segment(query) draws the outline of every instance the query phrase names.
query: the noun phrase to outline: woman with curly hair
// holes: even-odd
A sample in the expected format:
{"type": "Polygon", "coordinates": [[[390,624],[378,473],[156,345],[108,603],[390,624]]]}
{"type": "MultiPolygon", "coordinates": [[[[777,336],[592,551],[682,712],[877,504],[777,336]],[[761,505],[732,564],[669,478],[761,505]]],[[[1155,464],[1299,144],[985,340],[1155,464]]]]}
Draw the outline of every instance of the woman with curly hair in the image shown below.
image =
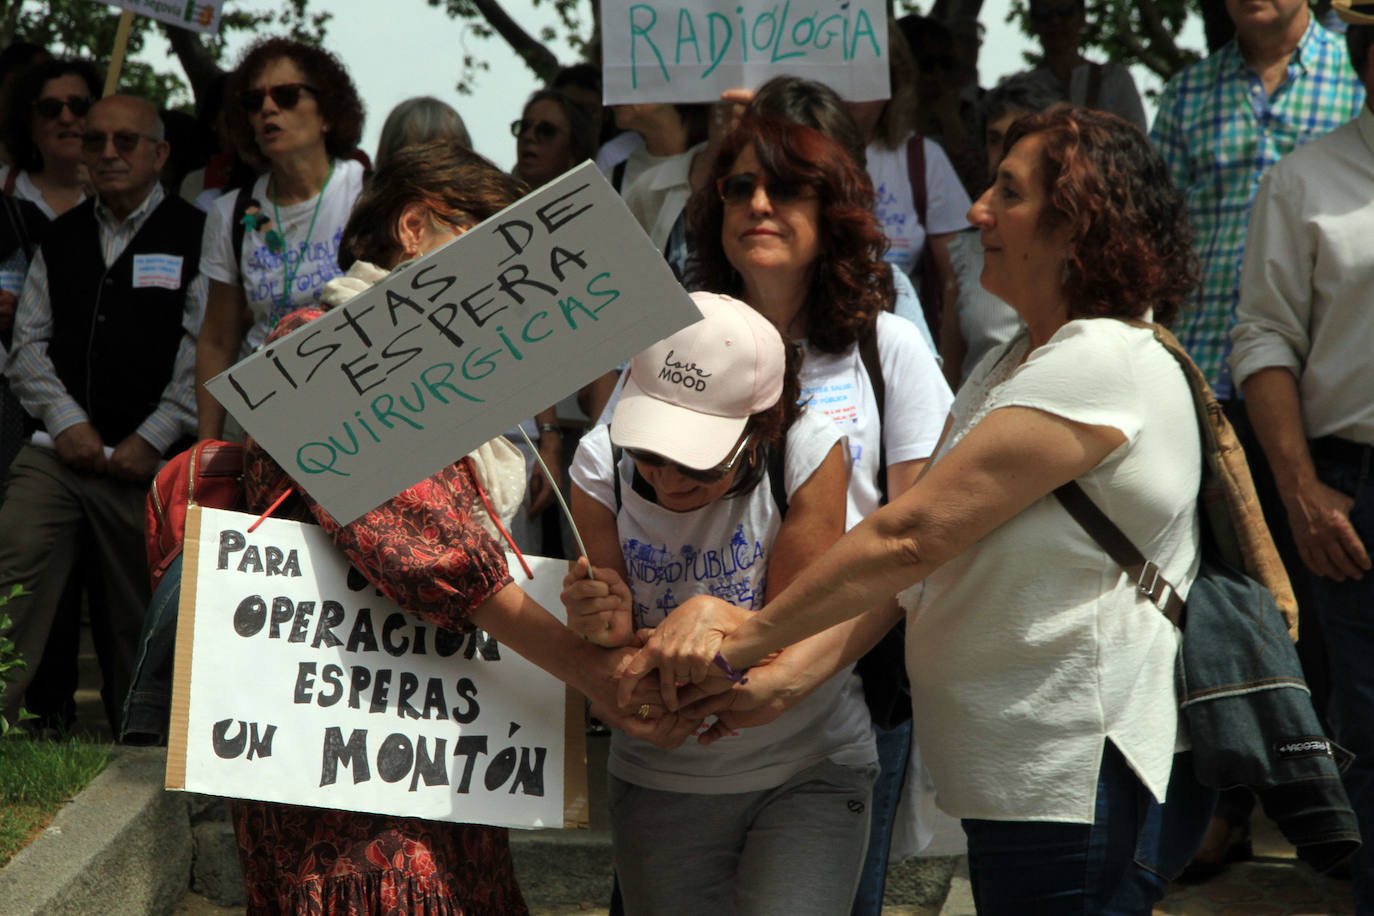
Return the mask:
{"type": "Polygon", "coordinates": [[[630,674],[661,669],[666,704],[676,708],[675,683],[704,684],[716,658],[740,672],[781,647],[898,595],[907,612],[907,656],[914,720],[943,810],[964,820],[974,895],[979,913],[1146,913],[1197,846],[1211,808],[1185,760],[1174,762],[1180,727],[1174,675],[1180,632],[1053,496],[1057,488],[1073,479],[1186,596],[1198,569],[1201,448],[1192,395],[1181,368],[1147,328],[1118,319],[1170,320],[1197,277],[1184,201],[1142,133],[1122,120],[1077,107],[1024,117],[1010,126],[995,183],[969,211],[987,251],[982,283],[1018,311],[1028,328],[981,363],[959,394],[936,456],[913,487],[851,531],[767,606],[740,625],[709,596],[688,601],[659,627],[630,674]]]}
{"type": "MultiPolygon", "coordinates": [[[[479,626],[505,646],[586,693],[602,718],[642,738],[676,744],[685,733],[674,716],[632,717],[616,709],[612,676],[620,656],[580,639],[521,591],[507,570],[504,549],[485,510],[472,455],[441,470],[344,526],[307,496],[292,497],[285,511],[300,521],[317,523],[359,572],[387,596],[430,625],[459,633],[479,626]]],[[[516,881],[505,828],[235,799],[231,805],[250,915],[292,913],[334,916],[445,914],[452,916],[521,916],[528,912],[516,881]]],[[[360,199],[342,234],[342,258],[350,272],[328,283],[318,303],[285,316],[271,335],[274,340],[323,315],[419,256],[445,244],[524,195],[525,185],[451,139],[404,148],[389,157],[360,199]]],[[[244,492],[250,511],[265,511],[294,482],[250,437],[245,452],[244,492]]],[[[501,476],[488,445],[478,450],[488,481],[501,476]]],[[[492,492],[493,510],[502,515],[502,501],[492,492]]]]}
{"type": "Polygon", "coordinates": [[[251,47],[228,81],[226,114],[229,132],[241,156],[268,167],[249,190],[223,196],[215,202],[206,223],[201,265],[210,282],[205,315],[197,346],[197,402],[200,438],[222,437],[225,410],[203,385],[260,345],[283,315],[315,302],[325,284],[340,273],[337,258],[342,229],[363,186],[363,166],[345,157],[355,149],[363,130],[364,107],[343,64],[326,50],[284,38],[267,38],[251,47]]]}
{"type": "Polygon", "coordinates": [[[738,296],[770,319],[786,338],[803,345],[802,393],[840,425],[850,440],[851,470],[847,524],[852,525],[878,507],[883,492],[900,493],[910,484],[934,449],[952,397],[929,350],[912,324],[883,311],[893,298],[891,274],[882,262],[887,242],[872,211],[873,189],[868,177],[837,142],[810,127],[766,116],[747,116],[721,146],[707,186],[691,199],[689,221],[698,245],[688,271],[691,287],[738,296]],[[872,370],[879,368],[887,400],[880,417],[872,370]],[[877,366],[860,351],[872,345],[877,366]]]}

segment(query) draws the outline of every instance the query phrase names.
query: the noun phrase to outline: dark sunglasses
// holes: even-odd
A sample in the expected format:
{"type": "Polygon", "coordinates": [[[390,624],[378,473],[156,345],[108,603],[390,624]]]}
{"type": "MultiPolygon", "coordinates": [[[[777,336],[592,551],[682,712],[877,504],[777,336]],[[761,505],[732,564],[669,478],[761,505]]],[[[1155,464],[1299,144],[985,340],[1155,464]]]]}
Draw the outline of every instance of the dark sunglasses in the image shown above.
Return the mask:
{"type": "Polygon", "coordinates": [[[127,155],[133,152],[138,146],[141,140],[146,139],[154,142],[158,142],[156,138],[133,131],[116,131],[111,134],[99,131],[87,131],[81,135],[81,144],[84,154],[97,155],[105,151],[107,142],[112,142],[117,152],[121,155],[127,155]]]}
{"type": "Polygon", "coordinates": [[[249,89],[240,92],[239,101],[244,110],[250,113],[256,113],[261,110],[266,99],[269,94],[278,109],[287,110],[292,109],[298,104],[302,89],[318,95],[316,89],[304,83],[294,82],[249,89]]]}
{"type": "Polygon", "coordinates": [[[1030,14],[1033,20],[1045,22],[1055,18],[1070,18],[1083,10],[1083,5],[1077,0],[1055,5],[1044,4],[1033,5],[1030,14]]]}
{"type": "Polygon", "coordinates": [[[517,119],[510,124],[512,136],[518,138],[528,130],[533,130],[535,139],[541,143],[549,143],[556,139],[563,131],[560,127],[548,121],[534,121],[526,119],[517,119]]]}
{"type": "Polygon", "coordinates": [[[79,118],[87,115],[94,103],[94,99],[88,96],[71,95],[64,99],[56,97],[46,97],[36,100],[33,105],[34,111],[39,115],[50,120],[59,118],[64,107],[68,108],[74,116],[79,118]]]}
{"type": "Polygon", "coordinates": [[[745,172],[718,179],[716,186],[721,200],[728,205],[739,205],[746,204],[753,199],[758,187],[762,185],[770,201],[774,204],[788,204],[807,196],[811,186],[804,182],[771,177],[765,178],[752,172],[745,172]]]}
{"type": "Polygon", "coordinates": [[[753,436],[745,435],[740,441],[731,455],[723,462],[715,467],[701,470],[687,467],[656,453],[643,450],[626,448],[625,452],[635,460],[647,466],[656,468],[670,466],[680,475],[702,484],[716,484],[732,471],[746,450],[753,436]]]}

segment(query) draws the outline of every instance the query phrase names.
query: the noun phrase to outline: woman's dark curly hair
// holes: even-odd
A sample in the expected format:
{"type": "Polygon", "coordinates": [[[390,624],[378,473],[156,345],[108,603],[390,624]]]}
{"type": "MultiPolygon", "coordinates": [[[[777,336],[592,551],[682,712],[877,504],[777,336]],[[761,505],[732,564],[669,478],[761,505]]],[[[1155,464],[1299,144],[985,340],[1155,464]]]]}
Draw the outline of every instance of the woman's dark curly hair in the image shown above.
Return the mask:
{"type": "Polygon", "coordinates": [[[743,280],[727,258],[721,242],[724,210],[715,182],[726,176],[743,149],[751,147],[765,172],[784,180],[801,182],[816,189],[820,197],[819,235],[821,252],[813,268],[809,292],[805,305],[809,342],[823,352],[840,353],[852,345],[894,296],[891,272],[882,259],[889,243],[873,212],[874,193],[871,181],[838,143],[810,127],[773,118],[749,115],[726,139],[713,163],[708,183],[693,195],[688,206],[688,226],[695,243],[694,256],[688,267],[690,287],[742,296],[743,280]]]}
{"type": "Polygon", "coordinates": [[[424,205],[433,218],[455,227],[474,225],[512,204],[528,191],[522,181],[505,173],[454,137],[403,147],[388,157],[368,183],[353,208],[342,235],[339,250],[339,265],[346,271],[355,260],[363,260],[391,268],[401,256],[403,248],[395,233],[403,209],[413,202],[424,205]]]}
{"type": "Polygon", "coordinates": [[[101,78],[95,67],[85,60],[71,59],[49,59],[20,74],[12,89],[4,127],[5,145],[12,155],[15,168],[34,173],[40,172],[43,167],[42,156],[32,138],[31,125],[34,114],[33,107],[48,81],[72,74],[85,82],[91,100],[99,100],[101,91],[101,78]]]}
{"type": "Polygon", "coordinates": [[[361,138],[365,116],[364,106],[346,69],[334,55],[324,49],[281,37],[262,39],[250,47],[230,77],[227,89],[227,119],[230,135],[236,148],[257,161],[263,159],[256,142],[249,115],[240,102],[240,96],[272,61],[288,59],[301,70],[305,83],[314,89],[313,96],[326,126],[325,141],[326,150],[331,157],[344,157],[356,148],[361,138]]]}
{"type": "Polygon", "coordinates": [[[1018,141],[1032,134],[1043,138],[1040,165],[1048,204],[1039,222],[1046,233],[1068,227],[1070,253],[1065,263],[1063,283],[1071,317],[1111,317],[1141,318],[1149,308],[1159,324],[1170,324],[1199,279],[1186,203],[1173,183],[1167,167],[1140,130],[1118,117],[1072,105],[1063,105],[1042,113],[1024,115],[1011,125],[1004,140],[1009,152],[1018,141]]]}

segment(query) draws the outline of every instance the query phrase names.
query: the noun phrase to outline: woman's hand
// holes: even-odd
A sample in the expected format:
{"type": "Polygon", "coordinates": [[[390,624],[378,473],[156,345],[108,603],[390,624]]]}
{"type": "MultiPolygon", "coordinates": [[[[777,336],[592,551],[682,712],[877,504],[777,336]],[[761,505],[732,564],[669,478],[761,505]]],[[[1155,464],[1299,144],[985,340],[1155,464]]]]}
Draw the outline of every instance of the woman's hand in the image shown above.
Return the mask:
{"type": "MultiPolygon", "coordinates": [[[[692,718],[703,719],[715,715],[718,720],[698,736],[698,743],[708,745],[722,738],[736,735],[739,728],[758,727],[772,722],[802,699],[808,693],[783,653],[776,661],[751,668],[746,683],[734,685],[732,689],[684,704],[679,714],[692,718]]],[[[686,699],[689,691],[697,688],[688,688],[680,698],[686,699]]]]}
{"type": "Polygon", "coordinates": [[[680,705],[677,687],[695,684],[710,692],[712,681],[720,680],[717,691],[727,689],[730,683],[713,663],[725,636],[737,629],[753,612],[708,595],[697,595],[672,611],[647,639],[644,647],[625,668],[622,675],[619,695],[623,706],[641,679],[655,672],[659,675],[662,700],[667,709],[676,712],[680,705]]]}
{"type": "Polygon", "coordinates": [[[592,713],[600,720],[630,735],[669,749],[679,746],[702,726],[701,715],[671,712],[663,707],[656,675],[647,676],[628,696],[624,704],[618,703],[615,675],[633,658],[634,652],[629,649],[601,650],[588,647],[586,652],[592,659],[585,667],[590,677],[589,682],[580,685],[591,702],[592,713]]]}
{"type": "Polygon", "coordinates": [[[631,591],[616,571],[606,567],[596,567],[593,578],[588,578],[588,560],[581,556],[564,579],[561,598],[567,613],[567,626],[584,638],[603,647],[619,647],[629,645],[634,639],[631,591]]]}

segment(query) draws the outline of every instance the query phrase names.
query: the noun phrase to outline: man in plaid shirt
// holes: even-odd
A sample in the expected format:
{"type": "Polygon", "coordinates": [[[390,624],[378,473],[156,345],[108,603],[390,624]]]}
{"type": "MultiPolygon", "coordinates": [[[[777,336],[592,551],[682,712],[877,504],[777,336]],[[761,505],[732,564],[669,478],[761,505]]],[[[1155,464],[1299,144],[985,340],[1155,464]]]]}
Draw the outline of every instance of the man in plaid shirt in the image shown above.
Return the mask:
{"type": "MultiPolygon", "coordinates": [[[[1364,89],[1349,64],[1344,42],[1317,23],[1304,0],[1224,0],[1237,37],[1210,56],[1179,73],[1165,86],[1150,136],[1187,200],[1202,274],[1199,288],[1172,328],[1215,390],[1246,449],[1266,518],[1283,518],[1283,508],[1226,364],[1239,294],[1240,271],[1251,206],[1263,174],[1282,156],[1356,117],[1364,101],[1364,89]]],[[[1250,854],[1249,815],[1254,800],[1247,789],[1223,791],[1212,822],[1188,873],[1201,879],[1250,854]]],[[[1310,605],[1310,589],[1286,524],[1271,526],[1302,608],[1310,605]]],[[[1312,678],[1325,667],[1319,640],[1298,646],[1312,678]]]]}
{"type": "Polygon", "coordinates": [[[1174,330],[1223,402],[1235,394],[1225,362],[1238,296],[1239,274],[1250,208],[1262,174],[1284,154],[1356,117],[1364,99],[1364,90],[1349,66],[1344,42],[1317,23],[1304,0],[1226,0],[1226,8],[1236,27],[1236,37],[1212,55],[1177,74],[1164,88],[1150,138],[1169,166],[1175,182],[1188,201],[1202,281],[1192,303],[1179,317],[1174,330]]]}

